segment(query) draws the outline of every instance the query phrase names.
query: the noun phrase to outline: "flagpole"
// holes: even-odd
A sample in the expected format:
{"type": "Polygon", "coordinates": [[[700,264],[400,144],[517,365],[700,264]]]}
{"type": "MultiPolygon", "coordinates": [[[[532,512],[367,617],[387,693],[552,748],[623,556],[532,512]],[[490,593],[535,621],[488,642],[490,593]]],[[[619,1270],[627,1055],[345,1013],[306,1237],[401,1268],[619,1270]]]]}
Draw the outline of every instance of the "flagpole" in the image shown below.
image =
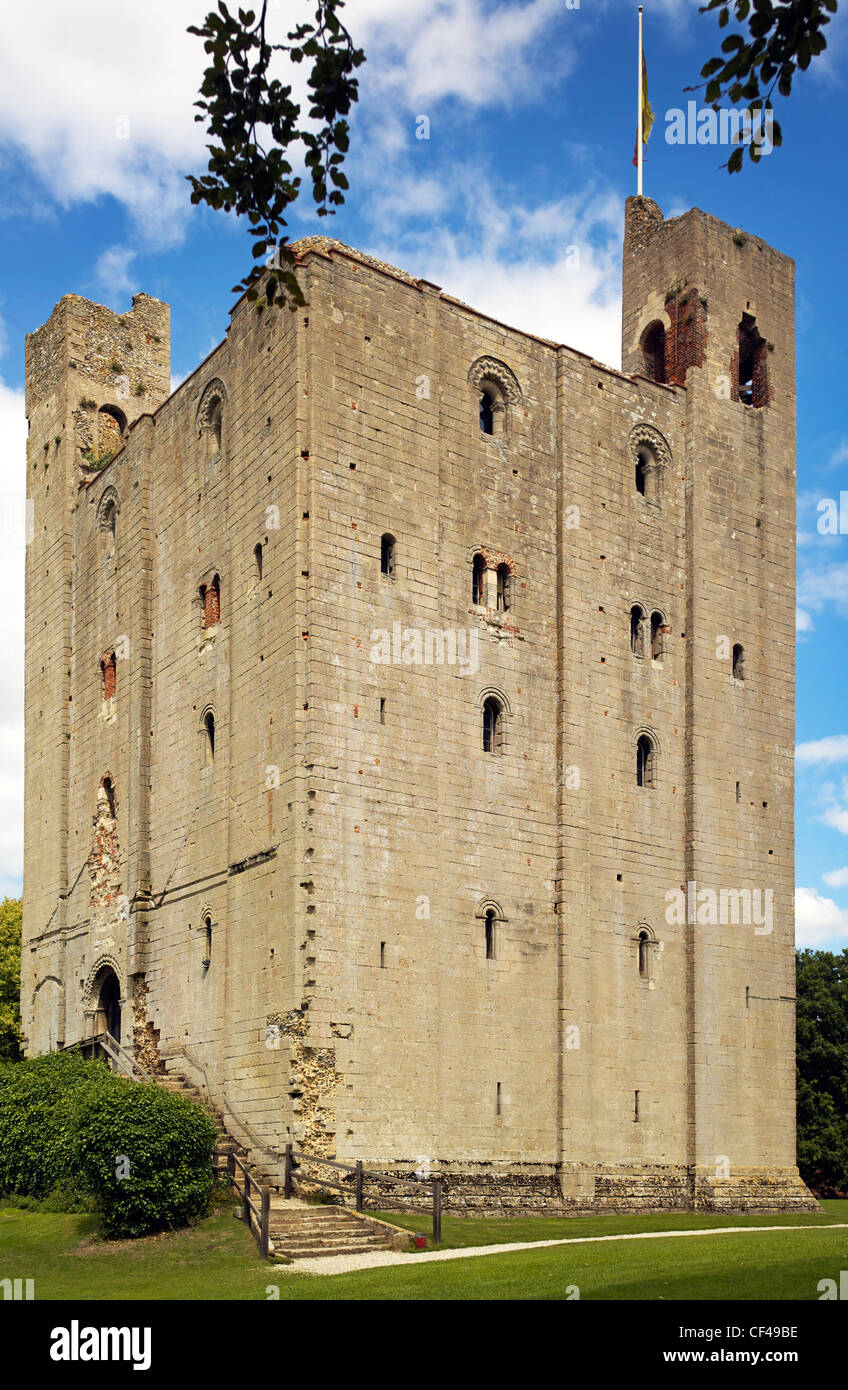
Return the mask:
{"type": "Polygon", "coordinates": [[[641,4],[638,8],[638,80],[637,91],[638,95],[637,138],[637,196],[642,196],[643,192],[643,102],[642,89],[643,73],[642,50],[642,8],[641,4]]]}

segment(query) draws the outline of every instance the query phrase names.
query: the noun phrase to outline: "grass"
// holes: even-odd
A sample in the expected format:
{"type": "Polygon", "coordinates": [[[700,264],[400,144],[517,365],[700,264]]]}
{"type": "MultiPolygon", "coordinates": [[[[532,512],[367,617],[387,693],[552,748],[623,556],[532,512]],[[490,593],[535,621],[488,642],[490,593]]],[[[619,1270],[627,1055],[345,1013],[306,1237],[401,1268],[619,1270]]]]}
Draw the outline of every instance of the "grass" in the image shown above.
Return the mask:
{"type": "Polygon", "coordinates": [[[513,1239],[548,1239],[566,1235],[614,1234],[613,1226],[628,1231],[739,1224],[794,1224],[799,1229],[774,1233],[563,1246],[431,1263],[411,1258],[408,1265],[335,1276],[309,1276],[259,1260],[253,1239],[241,1224],[223,1210],[190,1229],[129,1242],[98,1241],[93,1217],[0,1208],[0,1278],[34,1278],[36,1300],[266,1300],[278,1288],[280,1301],[389,1300],[564,1300],[576,1284],[582,1299],[727,1299],[818,1300],[818,1281],[838,1277],[848,1258],[848,1231],[816,1230],[822,1222],[848,1219],[848,1202],[825,1202],[826,1216],[770,1217],[607,1217],[478,1221],[447,1217],[445,1235],[457,1248],[460,1234],[481,1242],[479,1227],[485,1227],[493,1243],[506,1226],[513,1239]],[[452,1229],[460,1221],[467,1232],[452,1229]]]}
{"type": "MultiPolygon", "coordinates": [[[[815,1226],[848,1221],[848,1200],[823,1200],[824,1213],[764,1214],[669,1213],[656,1215],[615,1214],[581,1217],[473,1218],[447,1214],[443,1215],[441,1249],[454,1249],[497,1244],[637,1233],[645,1231],[708,1229],[745,1226],[815,1226]]],[[[428,1235],[428,1249],[432,1248],[432,1218],[423,1213],[402,1214],[384,1211],[371,1214],[407,1230],[428,1235]]]]}

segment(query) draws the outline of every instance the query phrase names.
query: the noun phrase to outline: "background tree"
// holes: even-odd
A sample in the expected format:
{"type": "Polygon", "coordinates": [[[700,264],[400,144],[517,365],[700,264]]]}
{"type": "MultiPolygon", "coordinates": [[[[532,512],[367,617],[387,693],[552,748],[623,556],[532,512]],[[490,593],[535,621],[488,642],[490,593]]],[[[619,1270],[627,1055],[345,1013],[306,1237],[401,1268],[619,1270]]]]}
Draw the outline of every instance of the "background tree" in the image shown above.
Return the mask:
{"type": "Polygon", "coordinates": [[[348,184],[341,167],[350,144],[347,116],[358,97],[358,82],[352,73],[366,60],[337,16],[344,0],[318,0],[314,23],[301,23],[288,36],[289,43],[271,43],[266,36],[268,0],[263,0],[260,12],[239,9],[235,16],[222,0],[201,27],[191,26],[188,31],[202,38],[211,62],[204,74],[196,121],[206,121],[210,138],[208,173],[200,178],[189,176],[192,202],[245,215],[249,219],[255,265],[233,291],[258,299],[258,281],[271,251],[274,265],[263,285],[263,303],[297,307],[305,302],[294,272],[294,258],[287,241],[285,212],[298,197],[301,179],[294,175],[288,152],[301,148],[311,176],[313,196],[320,217],[342,205],[348,184]],[[312,60],[308,79],[310,128],[301,126],[301,106],[291,98],[292,88],[269,75],[272,59],[280,52],[297,64],[312,60]]]}
{"type": "MultiPolygon", "coordinates": [[[[698,12],[718,11],[719,28],[727,27],[732,13],[738,24],[747,25],[748,39],[741,33],[728,34],[721,44],[722,55],[711,58],[701,69],[701,76],[706,79],[705,98],[716,111],[723,96],[733,104],[745,101],[753,123],[756,112],[772,112],[771,98],[776,86],[780,96],[789,97],[797,70],[806,71],[813,59],[824,51],[827,45],[822,31],[838,8],[838,0],[709,0],[698,12]]],[[[726,166],[731,173],[741,170],[745,146],[740,144],[731,154],[726,166]]],[[[757,163],[762,156],[762,146],[751,140],[747,145],[749,157],[757,163]]],[[[776,147],[782,143],[781,127],[772,117],[772,142],[776,147]]]]}
{"type": "Polygon", "coordinates": [[[5,898],[0,905],[0,1061],[15,1061],[21,1056],[20,1010],[19,1006],[20,982],[22,917],[22,900],[5,898]]]}
{"type": "Polygon", "coordinates": [[[824,951],[803,950],[797,953],[797,1140],[799,1168],[804,1179],[817,1196],[848,1197],[848,947],[840,955],[824,951]]]}

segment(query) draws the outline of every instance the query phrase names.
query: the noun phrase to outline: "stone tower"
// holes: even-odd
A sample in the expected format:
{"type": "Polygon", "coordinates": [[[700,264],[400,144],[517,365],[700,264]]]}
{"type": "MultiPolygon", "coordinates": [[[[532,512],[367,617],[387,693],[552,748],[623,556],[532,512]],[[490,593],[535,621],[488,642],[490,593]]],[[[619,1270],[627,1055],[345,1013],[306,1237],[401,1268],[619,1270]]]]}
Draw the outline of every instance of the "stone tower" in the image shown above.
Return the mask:
{"type": "MultiPolygon", "coordinates": [[[[68,918],[72,889],[85,879],[82,890],[91,906],[110,896],[108,884],[94,889],[83,864],[99,799],[86,785],[80,804],[79,773],[74,761],[75,695],[78,699],[87,675],[96,678],[96,667],[83,675],[78,658],[82,633],[91,630],[114,639],[131,621],[129,606],[116,601],[112,591],[96,612],[79,603],[80,571],[93,557],[80,552],[77,534],[80,513],[109,460],[122,448],[129,426],[161,404],[170,393],[170,312],[166,304],[138,293],[129,312],[121,317],[76,295],[64,295],[46,323],[26,341],[27,491],[32,506],[33,536],[27,552],[26,587],[25,741],[26,753],[24,914],[27,940],[22,963],[22,999],[28,1018],[44,1018],[44,1031],[30,1032],[30,1050],[50,1050],[78,1032],[79,987],[70,980],[66,949],[73,932],[68,918]],[[67,1005],[71,1010],[71,1033],[67,1034],[67,1005]]],[[[118,810],[125,846],[133,822],[139,844],[147,837],[147,826],[137,820],[143,814],[145,777],[137,763],[134,808],[128,799],[118,810]]],[[[100,508],[97,566],[117,574],[116,557],[108,544],[111,492],[100,508]]],[[[103,940],[115,944],[108,912],[100,911],[99,931],[103,940]]],[[[129,559],[119,582],[128,595],[134,585],[129,559]]],[[[117,747],[104,750],[107,764],[119,757],[117,747]]],[[[113,907],[123,925],[118,889],[113,907]]]]}
{"type": "Polygon", "coordinates": [[[296,314],[262,313],[240,300],[224,343],[168,396],[166,307],[140,296],[125,319],[69,298],[28,342],[29,465],[37,526],[28,564],[27,777],[23,1008],[30,1051],[116,1029],[148,1067],[177,1070],[214,1096],[234,1134],[270,1169],[286,1144],[398,1171],[443,1171],[454,1206],[570,1209],[812,1206],[794,1166],[792,873],[793,449],[792,262],[697,210],[666,223],[653,202],[629,199],[624,252],[623,372],[474,312],[433,285],[322,237],[296,246],[307,306],[296,314]]]}

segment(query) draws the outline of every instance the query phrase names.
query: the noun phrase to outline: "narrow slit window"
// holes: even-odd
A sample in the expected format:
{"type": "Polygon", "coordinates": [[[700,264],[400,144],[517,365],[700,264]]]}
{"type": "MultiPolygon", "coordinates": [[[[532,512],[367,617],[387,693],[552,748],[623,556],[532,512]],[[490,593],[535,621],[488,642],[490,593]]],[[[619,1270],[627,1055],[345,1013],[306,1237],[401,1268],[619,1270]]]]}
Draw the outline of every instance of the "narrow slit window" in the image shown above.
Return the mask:
{"type": "Polygon", "coordinates": [[[395,573],[396,553],[396,540],[391,534],[387,533],[381,537],[381,574],[392,579],[395,573]]]}
{"type": "Polygon", "coordinates": [[[386,944],[384,941],[380,943],[380,968],[385,969],[386,965],[385,952],[386,944]]]}
{"type": "Polygon", "coordinates": [[[733,646],[732,657],[732,673],[735,680],[744,681],[745,677],[745,657],[743,645],[737,643],[733,646]]]}
{"type": "Polygon", "coordinates": [[[254,547],[254,559],[256,575],[257,580],[261,581],[263,576],[263,546],[261,542],[254,547]]]}
{"type": "Polygon", "coordinates": [[[511,579],[509,566],[505,564],[500,564],[497,570],[497,609],[504,612],[509,610],[511,601],[511,579]]]}
{"type": "Polygon", "coordinates": [[[640,931],[638,938],[638,971],[640,979],[646,979],[650,978],[651,970],[651,946],[649,933],[646,931],[640,931]]]}
{"type": "Polygon", "coordinates": [[[205,766],[210,766],[214,763],[215,753],[215,735],[216,735],[214,714],[210,710],[204,717],[203,723],[204,741],[205,766]]]}
{"type": "Polygon", "coordinates": [[[379,721],[381,725],[385,725],[386,721],[386,701],[385,697],[381,697],[379,701],[379,721]]]}
{"type": "Polygon", "coordinates": [[[485,951],[486,959],[491,960],[496,959],[496,919],[494,909],[488,909],[485,918],[485,951]]]}
{"type": "Polygon", "coordinates": [[[477,606],[484,606],[486,601],[485,590],[486,562],[483,554],[476,554],[473,559],[472,576],[472,603],[477,606]]]}

